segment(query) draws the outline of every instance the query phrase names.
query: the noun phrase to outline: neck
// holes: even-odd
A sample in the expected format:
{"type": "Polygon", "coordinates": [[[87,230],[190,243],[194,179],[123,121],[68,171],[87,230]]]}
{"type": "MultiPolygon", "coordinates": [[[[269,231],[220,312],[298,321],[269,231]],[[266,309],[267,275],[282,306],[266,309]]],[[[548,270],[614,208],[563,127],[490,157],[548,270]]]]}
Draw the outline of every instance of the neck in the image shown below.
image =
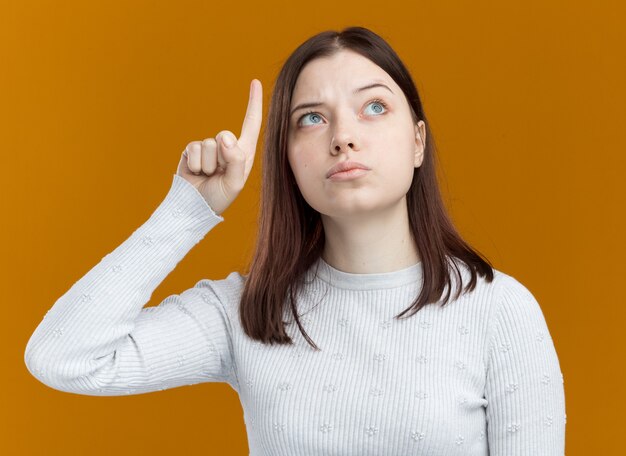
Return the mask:
{"type": "Polygon", "coordinates": [[[360,274],[393,272],[417,264],[420,260],[410,229],[406,204],[392,207],[384,213],[368,214],[368,218],[360,217],[332,218],[322,215],[325,235],[325,245],[322,257],[328,264],[341,271],[360,274]]]}

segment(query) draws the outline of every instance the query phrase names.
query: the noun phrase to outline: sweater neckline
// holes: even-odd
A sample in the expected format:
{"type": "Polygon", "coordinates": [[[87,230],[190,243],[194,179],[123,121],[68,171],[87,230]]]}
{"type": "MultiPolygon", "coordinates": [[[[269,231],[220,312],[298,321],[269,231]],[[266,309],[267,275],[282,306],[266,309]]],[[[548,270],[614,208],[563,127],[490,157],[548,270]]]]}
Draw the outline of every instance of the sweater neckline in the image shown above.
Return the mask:
{"type": "Polygon", "coordinates": [[[316,270],[319,278],[334,287],[339,288],[358,290],[372,290],[394,288],[403,286],[414,283],[421,283],[422,279],[422,261],[410,266],[399,270],[382,273],[350,273],[339,270],[330,265],[320,256],[316,270]]]}

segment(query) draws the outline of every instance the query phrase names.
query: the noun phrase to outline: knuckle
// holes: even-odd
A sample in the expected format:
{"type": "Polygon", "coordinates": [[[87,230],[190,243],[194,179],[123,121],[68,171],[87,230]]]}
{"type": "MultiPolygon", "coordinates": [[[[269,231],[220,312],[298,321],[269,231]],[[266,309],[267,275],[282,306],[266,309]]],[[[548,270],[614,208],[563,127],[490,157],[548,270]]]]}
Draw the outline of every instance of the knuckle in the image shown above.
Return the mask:
{"type": "Polygon", "coordinates": [[[235,135],[229,130],[220,130],[216,136],[216,139],[227,133],[233,136],[235,135]]]}
{"type": "Polygon", "coordinates": [[[213,166],[203,163],[201,167],[203,172],[208,175],[212,175],[215,171],[215,166],[213,166]]]}

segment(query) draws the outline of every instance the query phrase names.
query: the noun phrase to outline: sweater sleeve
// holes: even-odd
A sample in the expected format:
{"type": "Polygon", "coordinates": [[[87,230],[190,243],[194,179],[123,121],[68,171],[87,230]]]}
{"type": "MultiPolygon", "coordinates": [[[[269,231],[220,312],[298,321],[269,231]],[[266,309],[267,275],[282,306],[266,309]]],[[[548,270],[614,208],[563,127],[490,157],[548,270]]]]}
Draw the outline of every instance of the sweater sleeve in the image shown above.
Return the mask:
{"type": "Polygon", "coordinates": [[[185,179],[175,174],[169,192],[147,221],[119,246],[106,256],[54,303],[29,339],[24,354],[25,364],[32,375],[46,385],[60,391],[89,395],[112,395],[137,394],[201,382],[218,381],[231,382],[230,345],[226,313],[216,295],[206,287],[193,287],[178,295],[169,296],[157,306],[144,308],[156,288],[194,246],[223,218],[215,214],[200,193],[185,179]]]}
{"type": "Polygon", "coordinates": [[[563,456],[565,448],[565,425],[566,421],[565,406],[564,381],[555,347],[539,304],[529,290],[511,276],[507,276],[501,283],[498,302],[491,320],[485,396],[488,402],[486,410],[489,451],[490,456],[563,456]]]}

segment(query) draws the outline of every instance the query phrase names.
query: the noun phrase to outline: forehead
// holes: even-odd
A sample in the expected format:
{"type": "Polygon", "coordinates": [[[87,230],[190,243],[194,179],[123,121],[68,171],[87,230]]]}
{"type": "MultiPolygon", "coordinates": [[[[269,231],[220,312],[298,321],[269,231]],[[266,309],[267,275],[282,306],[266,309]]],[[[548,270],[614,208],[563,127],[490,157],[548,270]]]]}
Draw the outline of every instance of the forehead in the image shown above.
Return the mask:
{"type": "Polygon", "coordinates": [[[299,75],[295,85],[292,98],[293,102],[305,101],[304,97],[312,97],[321,98],[325,96],[336,96],[342,93],[351,94],[353,90],[372,82],[381,82],[388,85],[395,93],[399,93],[399,88],[388,74],[383,69],[367,58],[355,52],[347,50],[343,50],[331,56],[316,58],[305,65],[299,75]]]}

